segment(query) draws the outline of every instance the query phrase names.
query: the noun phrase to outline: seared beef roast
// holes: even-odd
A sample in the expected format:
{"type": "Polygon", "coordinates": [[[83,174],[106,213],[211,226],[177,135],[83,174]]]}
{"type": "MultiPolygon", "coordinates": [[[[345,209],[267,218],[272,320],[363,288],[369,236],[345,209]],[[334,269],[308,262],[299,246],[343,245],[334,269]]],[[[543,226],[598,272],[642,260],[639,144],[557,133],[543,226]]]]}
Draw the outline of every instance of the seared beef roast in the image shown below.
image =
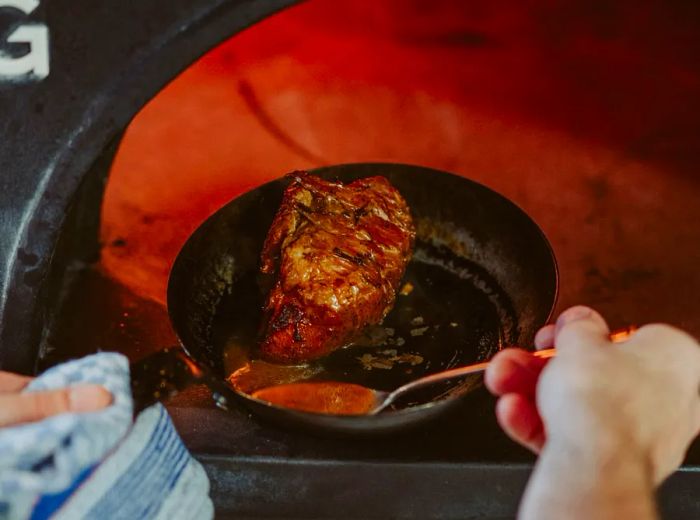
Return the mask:
{"type": "Polygon", "coordinates": [[[268,234],[261,256],[261,271],[275,276],[275,283],[267,298],[264,337],[260,345],[262,356],[270,361],[291,364],[315,359],[349,343],[367,325],[380,322],[394,304],[397,289],[411,255],[415,234],[415,230],[408,206],[397,190],[383,177],[377,176],[360,179],[346,185],[339,182],[330,182],[304,172],[289,174],[291,180],[268,234]]]}

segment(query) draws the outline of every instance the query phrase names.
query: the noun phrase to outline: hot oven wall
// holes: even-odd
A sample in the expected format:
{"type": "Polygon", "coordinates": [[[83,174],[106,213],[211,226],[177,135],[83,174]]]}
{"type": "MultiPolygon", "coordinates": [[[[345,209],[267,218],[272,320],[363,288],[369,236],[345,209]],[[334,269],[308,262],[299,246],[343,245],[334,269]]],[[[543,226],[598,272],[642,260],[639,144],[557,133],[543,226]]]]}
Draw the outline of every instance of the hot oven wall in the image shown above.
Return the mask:
{"type": "Polygon", "coordinates": [[[617,326],[663,320],[700,333],[692,303],[700,285],[694,267],[699,259],[696,196],[698,192],[695,109],[699,104],[695,88],[700,80],[691,49],[700,50],[694,31],[697,23],[686,7],[665,4],[596,8],[585,2],[515,4],[445,0],[434,2],[308,2],[266,20],[208,53],[153,99],[129,126],[114,162],[104,200],[102,230],[104,272],[143,298],[163,304],[170,265],[185,239],[202,220],[230,198],[293,169],[356,161],[383,161],[422,164],[467,176],[502,192],[532,215],[552,241],[561,269],[559,309],[581,302],[597,307],[617,326]]]}
{"type": "MultiPolygon", "coordinates": [[[[260,23],[209,52],[147,104],[121,138],[122,125],[153,87],[225,31],[219,21],[202,30],[208,11],[183,11],[203,37],[180,41],[165,22],[170,20],[157,9],[115,14],[147,17],[153,36],[146,47],[160,74],[103,76],[115,85],[128,80],[128,85],[90,98],[92,110],[54,121],[46,112],[59,103],[41,104],[42,88],[76,104],[82,99],[69,89],[97,88],[96,69],[82,83],[60,67],[88,48],[63,39],[63,32],[54,30],[54,77],[3,92],[33,91],[32,123],[77,124],[75,143],[64,137],[62,150],[50,152],[39,131],[30,141],[20,124],[19,132],[35,150],[34,156],[55,159],[43,169],[25,168],[14,183],[25,195],[8,202],[6,244],[7,265],[3,353],[5,366],[29,367],[34,349],[62,294],[64,266],[77,258],[89,262],[98,257],[97,236],[101,237],[101,273],[144,300],[162,304],[169,267],[182,242],[201,220],[234,195],[293,169],[353,161],[395,161],[428,165],[470,177],[509,196],[535,218],[552,242],[561,267],[560,308],[582,301],[602,309],[616,326],[662,319],[700,333],[692,304],[700,284],[694,270],[698,260],[697,196],[698,132],[692,115],[697,112],[697,8],[680,3],[619,4],[605,7],[584,2],[533,2],[528,4],[448,1],[326,2],[311,0],[260,23]],[[100,135],[90,143],[82,136],[91,129],[100,135]],[[46,277],[47,262],[53,251],[53,271],[46,277]],[[69,200],[74,210],[64,219],[69,200]],[[103,206],[101,193],[109,176],[103,206]],[[66,240],[56,240],[60,228],[66,240]]],[[[241,2],[228,18],[229,34],[264,13],[252,2],[241,2]]],[[[130,55],[131,63],[146,63],[145,53],[130,55]]],[[[61,15],[53,7],[43,11],[49,21],[61,15]]],[[[91,7],[96,23],[109,12],[91,7]]],[[[31,154],[23,151],[18,158],[29,162],[31,154]]],[[[120,41],[110,32],[110,46],[120,41]]]]}

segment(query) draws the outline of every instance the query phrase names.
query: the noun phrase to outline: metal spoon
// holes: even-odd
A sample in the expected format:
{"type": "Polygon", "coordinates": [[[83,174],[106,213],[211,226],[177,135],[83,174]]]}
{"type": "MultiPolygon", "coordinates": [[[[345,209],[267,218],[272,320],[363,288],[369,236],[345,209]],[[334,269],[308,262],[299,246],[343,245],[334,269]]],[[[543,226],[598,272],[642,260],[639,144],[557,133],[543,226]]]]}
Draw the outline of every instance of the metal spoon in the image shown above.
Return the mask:
{"type": "MultiPolygon", "coordinates": [[[[253,392],[252,397],[268,403],[287,408],[294,408],[304,411],[337,415],[376,415],[385,410],[398,399],[415,390],[437,383],[465,376],[484,372],[491,362],[489,361],[455,368],[420,378],[402,386],[391,392],[380,391],[355,384],[330,381],[311,381],[277,385],[253,392]]],[[[636,328],[632,326],[614,332],[609,335],[611,343],[620,343],[626,341],[636,328]]],[[[543,359],[554,357],[556,353],[555,347],[532,352],[533,356],[543,359]]]]}
{"type": "MultiPolygon", "coordinates": [[[[486,370],[490,363],[489,361],[460,367],[429,375],[406,384],[391,392],[385,392],[373,390],[375,397],[376,406],[368,412],[368,415],[375,415],[383,411],[398,399],[413,391],[436,383],[445,381],[472,374],[482,373],[486,370]]],[[[550,348],[533,352],[533,356],[545,359],[556,355],[556,348],[550,348]]]]}

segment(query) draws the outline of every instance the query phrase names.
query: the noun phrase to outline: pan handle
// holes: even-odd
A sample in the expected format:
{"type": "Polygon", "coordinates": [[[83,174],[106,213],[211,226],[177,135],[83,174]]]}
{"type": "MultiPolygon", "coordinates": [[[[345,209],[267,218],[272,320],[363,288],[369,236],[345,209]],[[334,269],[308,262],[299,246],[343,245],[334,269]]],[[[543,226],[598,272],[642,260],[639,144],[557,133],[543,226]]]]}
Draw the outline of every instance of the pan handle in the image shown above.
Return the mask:
{"type": "Polygon", "coordinates": [[[191,385],[204,384],[212,391],[212,397],[218,407],[227,410],[236,396],[235,392],[206,368],[194,363],[180,346],[163,349],[135,362],[130,365],[132,394],[134,402],[134,415],[157,402],[165,401],[191,385]]]}

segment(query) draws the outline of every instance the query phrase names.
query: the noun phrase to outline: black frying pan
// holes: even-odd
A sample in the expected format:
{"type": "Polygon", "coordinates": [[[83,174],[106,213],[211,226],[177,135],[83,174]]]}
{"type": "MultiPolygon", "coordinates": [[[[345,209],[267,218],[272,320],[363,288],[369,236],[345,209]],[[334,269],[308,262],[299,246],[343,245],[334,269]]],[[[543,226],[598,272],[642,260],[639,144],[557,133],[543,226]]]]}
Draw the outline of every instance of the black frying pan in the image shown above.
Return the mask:
{"type": "MultiPolygon", "coordinates": [[[[551,248],[541,230],[523,211],[498,193],[462,177],[423,167],[395,164],[370,163],[323,167],[311,173],[347,182],[366,176],[383,175],[401,192],[411,208],[417,227],[416,249],[405,276],[404,292],[382,324],[369,330],[365,338],[303,369],[264,367],[276,377],[298,377],[355,383],[379,390],[391,390],[420,376],[485,360],[506,345],[531,345],[536,330],[546,322],[553,309],[557,291],[557,268],[551,248]]],[[[395,409],[376,416],[349,416],[311,413],[275,406],[235,389],[227,382],[227,376],[255,358],[255,347],[266,283],[258,273],[260,251],[288,180],[278,179],[235,198],[205,221],[186,242],[172,267],[168,289],[168,314],[183,347],[160,352],[132,366],[133,391],[140,408],[195,382],[208,384],[218,405],[224,408],[240,403],[259,416],[283,426],[302,427],[316,432],[369,433],[391,432],[428,421],[453,406],[464,395],[480,384],[479,377],[454,381],[396,405],[395,409]]],[[[248,377],[246,391],[271,383],[264,378],[248,377]]]]}

